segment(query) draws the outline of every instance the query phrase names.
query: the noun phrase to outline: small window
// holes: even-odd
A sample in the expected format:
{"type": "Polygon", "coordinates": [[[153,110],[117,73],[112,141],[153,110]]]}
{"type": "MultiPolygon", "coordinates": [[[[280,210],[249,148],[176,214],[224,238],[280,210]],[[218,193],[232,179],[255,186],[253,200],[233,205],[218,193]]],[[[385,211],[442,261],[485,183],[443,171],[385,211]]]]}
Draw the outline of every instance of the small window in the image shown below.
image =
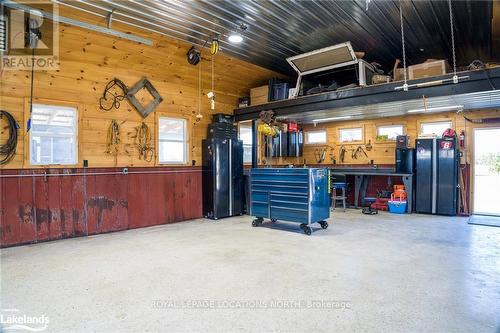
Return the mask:
{"type": "Polygon", "coordinates": [[[160,117],[159,120],[159,163],[174,164],[185,164],[187,161],[187,132],[186,128],[187,124],[187,120],[180,118],[176,118],[160,117]]]}
{"type": "Polygon", "coordinates": [[[363,139],[363,128],[359,127],[360,128],[350,128],[340,129],[339,132],[340,142],[355,142],[362,141],[363,139]]]}
{"type": "Polygon", "coordinates": [[[309,144],[322,144],[326,143],[327,139],[327,134],[325,130],[320,130],[316,131],[310,131],[306,132],[306,143],[309,144]]]}
{"type": "Polygon", "coordinates": [[[451,128],[452,128],[452,122],[450,121],[442,121],[440,122],[433,122],[421,123],[420,128],[420,134],[423,135],[432,135],[441,136],[446,129],[451,128]]]}
{"type": "Polygon", "coordinates": [[[386,125],[382,126],[378,126],[377,129],[377,136],[387,136],[388,141],[389,140],[396,140],[397,135],[402,135],[404,134],[404,130],[403,125],[390,125],[384,126],[386,125]]]}
{"type": "Polygon", "coordinates": [[[72,165],[77,164],[77,108],[49,105],[33,104],[31,117],[30,138],[30,163],[33,165],[72,165]]]}
{"type": "Polygon", "coordinates": [[[252,161],[252,142],[253,144],[252,137],[252,122],[250,121],[248,122],[240,122],[239,125],[239,139],[242,140],[243,144],[243,162],[246,163],[251,163],[252,161]]]}

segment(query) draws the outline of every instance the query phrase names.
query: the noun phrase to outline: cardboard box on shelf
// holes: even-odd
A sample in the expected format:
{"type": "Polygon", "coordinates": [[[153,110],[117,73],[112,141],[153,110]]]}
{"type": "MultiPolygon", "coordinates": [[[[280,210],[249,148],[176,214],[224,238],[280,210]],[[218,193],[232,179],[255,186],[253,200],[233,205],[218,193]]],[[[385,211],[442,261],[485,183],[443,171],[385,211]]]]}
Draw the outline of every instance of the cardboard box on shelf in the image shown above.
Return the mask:
{"type": "Polygon", "coordinates": [[[391,81],[391,77],[387,75],[375,74],[372,77],[372,84],[387,83],[391,81]]]}
{"type": "MultiPolygon", "coordinates": [[[[404,79],[404,68],[396,68],[393,73],[393,81],[403,81],[404,79]]],[[[409,79],[408,71],[408,67],[407,69],[406,67],[407,79],[409,79]]]]}
{"type": "Polygon", "coordinates": [[[259,87],[253,88],[250,91],[250,102],[252,106],[257,105],[268,103],[269,88],[268,85],[267,85],[259,87]]]}
{"type": "Polygon", "coordinates": [[[414,79],[430,77],[442,75],[446,74],[449,68],[449,64],[448,64],[447,60],[428,59],[426,62],[420,64],[414,65],[408,67],[408,73],[409,79],[414,79]]]}

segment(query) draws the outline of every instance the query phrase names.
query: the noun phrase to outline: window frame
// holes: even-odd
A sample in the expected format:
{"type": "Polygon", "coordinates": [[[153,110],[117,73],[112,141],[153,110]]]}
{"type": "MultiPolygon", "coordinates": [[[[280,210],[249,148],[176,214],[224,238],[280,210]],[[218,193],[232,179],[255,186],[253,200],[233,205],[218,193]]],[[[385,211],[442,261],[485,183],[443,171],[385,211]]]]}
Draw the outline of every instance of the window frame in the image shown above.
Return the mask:
{"type": "Polygon", "coordinates": [[[248,165],[252,164],[252,160],[245,162],[244,159],[245,153],[244,155],[245,149],[246,146],[248,149],[248,145],[249,147],[252,152],[253,146],[253,132],[252,135],[252,143],[250,144],[245,144],[243,140],[240,137],[240,132],[241,124],[244,124],[249,123],[251,132],[252,132],[252,120],[248,120],[246,121],[242,121],[238,122],[238,139],[242,141],[243,153],[243,163],[244,165],[248,165]]]}
{"type": "MultiPolygon", "coordinates": [[[[450,126],[447,128],[454,128],[454,124],[452,119],[437,119],[439,120],[420,121],[419,120],[418,127],[418,136],[423,135],[431,135],[430,133],[428,134],[424,134],[422,130],[422,128],[423,126],[428,124],[445,123],[449,123],[450,126]]],[[[440,133],[436,134],[438,137],[443,133],[439,134],[440,133]]]]}
{"type": "Polygon", "coordinates": [[[20,124],[20,130],[27,131],[27,125],[31,117],[30,107],[31,103],[49,106],[71,108],[75,109],[76,114],[74,127],[75,131],[74,137],[75,141],[75,159],[73,164],[60,164],[62,163],[46,164],[39,163],[35,164],[31,163],[31,152],[32,148],[31,143],[31,131],[28,131],[27,135],[24,135],[23,146],[25,147],[23,157],[23,167],[36,169],[37,168],[57,168],[78,167],[81,162],[81,148],[80,133],[82,132],[81,125],[82,114],[81,110],[83,110],[82,106],[78,103],[58,100],[41,98],[34,97],[32,101],[27,96],[24,100],[24,124],[20,124]]]}
{"type": "MultiPolygon", "coordinates": [[[[397,123],[393,124],[377,124],[376,126],[375,133],[375,137],[379,136],[379,128],[386,127],[393,127],[400,126],[402,129],[402,134],[400,135],[405,135],[406,131],[406,127],[405,124],[400,123],[397,123]]],[[[396,138],[393,139],[389,138],[386,140],[381,142],[395,142],[396,140],[396,138]]]]}
{"type": "Polygon", "coordinates": [[[190,122],[189,119],[180,115],[162,114],[157,114],[157,123],[155,127],[156,133],[157,133],[156,138],[156,156],[157,154],[156,161],[158,165],[173,165],[177,166],[182,165],[188,165],[190,158],[190,153],[189,149],[190,145],[190,130],[189,126],[190,122]],[[183,121],[184,125],[184,141],[168,140],[160,140],[160,122],[162,118],[165,119],[175,120],[179,120],[183,121]],[[160,142],[184,142],[184,161],[177,162],[175,161],[160,161],[160,142]]]}
{"type": "Polygon", "coordinates": [[[365,138],[365,134],[364,125],[359,125],[361,126],[340,127],[338,129],[338,142],[341,144],[360,144],[364,143],[365,138]],[[342,141],[341,134],[342,131],[347,130],[352,130],[355,129],[361,129],[361,140],[346,141],[342,141]]]}
{"type": "Polygon", "coordinates": [[[328,133],[326,129],[325,128],[315,129],[317,128],[310,130],[305,130],[304,133],[304,143],[307,145],[323,145],[327,144],[328,140],[328,133]],[[312,133],[319,133],[322,132],[325,134],[325,141],[323,142],[309,142],[309,134],[312,133]]]}

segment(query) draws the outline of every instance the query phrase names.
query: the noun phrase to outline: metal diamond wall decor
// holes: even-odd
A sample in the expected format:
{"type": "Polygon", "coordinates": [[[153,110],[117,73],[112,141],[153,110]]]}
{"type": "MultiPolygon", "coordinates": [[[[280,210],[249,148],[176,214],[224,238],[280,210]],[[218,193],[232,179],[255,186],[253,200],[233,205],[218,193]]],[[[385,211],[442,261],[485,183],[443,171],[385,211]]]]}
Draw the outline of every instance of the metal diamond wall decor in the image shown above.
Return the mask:
{"type": "Polygon", "coordinates": [[[130,102],[142,116],[144,118],[145,118],[164,100],[159,93],[154,87],[149,80],[145,76],[127,91],[127,97],[130,102]],[[153,99],[148,105],[144,106],[135,96],[141,89],[145,89],[153,98],[153,99]]]}

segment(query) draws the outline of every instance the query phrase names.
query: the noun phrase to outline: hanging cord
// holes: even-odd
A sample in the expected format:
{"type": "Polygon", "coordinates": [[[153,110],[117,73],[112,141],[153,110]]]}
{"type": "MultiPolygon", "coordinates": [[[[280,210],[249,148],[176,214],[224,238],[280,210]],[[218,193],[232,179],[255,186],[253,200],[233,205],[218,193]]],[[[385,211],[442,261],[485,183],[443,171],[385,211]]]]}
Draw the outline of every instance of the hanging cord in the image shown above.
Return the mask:
{"type": "Polygon", "coordinates": [[[134,146],[138,149],[139,153],[139,159],[143,159],[148,162],[152,161],[154,153],[154,148],[152,142],[152,137],[151,132],[149,128],[143,121],[141,124],[135,128],[136,132],[134,140],[134,146]]]}
{"type": "Polygon", "coordinates": [[[116,156],[118,153],[118,148],[121,140],[120,139],[120,127],[116,120],[112,120],[107,133],[107,141],[106,146],[107,148],[105,152],[107,154],[116,156]]]}
{"type": "Polygon", "coordinates": [[[4,116],[7,120],[8,126],[4,128],[9,128],[9,135],[8,139],[5,144],[0,145],[0,165],[3,165],[7,163],[15,156],[17,144],[18,136],[18,130],[19,126],[14,117],[10,113],[6,111],[0,110],[0,118],[1,120],[4,116]]]}
{"type": "Polygon", "coordinates": [[[42,35],[37,23],[36,20],[30,18],[27,23],[28,23],[28,31],[26,37],[26,41],[28,45],[32,50],[31,73],[30,101],[30,117],[27,125],[27,129],[29,132],[31,125],[31,116],[33,109],[34,82],[35,53],[35,50],[38,44],[38,41],[41,39],[42,35]]]}
{"type": "Polygon", "coordinates": [[[102,96],[99,100],[100,109],[107,112],[113,109],[113,108],[118,109],[120,106],[120,102],[124,100],[126,96],[128,89],[126,85],[120,80],[115,78],[107,83],[102,96]],[[111,91],[116,86],[118,91],[111,91]],[[111,102],[109,105],[109,100],[111,102]]]}
{"type": "Polygon", "coordinates": [[[403,61],[404,81],[403,90],[408,92],[407,76],[406,61],[405,42],[404,30],[403,17],[403,12],[401,2],[400,3],[400,16],[401,30],[402,50],[403,61]]]}
{"type": "Polygon", "coordinates": [[[453,77],[453,81],[454,83],[458,83],[458,79],[456,67],[456,53],[455,48],[454,29],[454,24],[453,17],[451,0],[448,0],[449,9],[450,23],[451,34],[452,46],[453,66],[453,72],[454,76],[453,77]]]}
{"type": "Polygon", "coordinates": [[[201,114],[201,104],[202,86],[202,76],[201,63],[200,61],[198,74],[199,84],[198,101],[198,113],[201,114]]]}
{"type": "Polygon", "coordinates": [[[202,90],[202,71],[201,67],[202,63],[202,59],[201,59],[198,65],[199,70],[198,71],[198,84],[199,88],[198,95],[198,112],[196,116],[196,122],[199,122],[203,117],[203,116],[201,112],[201,108],[202,90]]]}
{"type": "MultiPolygon", "coordinates": [[[[32,114],[33,108],[33,104],[34,86],[34,72],[35,54],[35,48],[32,48],[32,55],[31,74],[30,95],[30,115],[32,114]]],[[[29,131],[29,128],[28,129],[29,131]]]]}
{"type": "Polygon", "coordinates": [[[214,77],[214,65],[215,67],[214,60],[215,56],[216,55],[212,54],[211,61],[211,89],[210,104],[211,110],[215,110],[215,99],[214,82],[215,78],[214,77]]]}

